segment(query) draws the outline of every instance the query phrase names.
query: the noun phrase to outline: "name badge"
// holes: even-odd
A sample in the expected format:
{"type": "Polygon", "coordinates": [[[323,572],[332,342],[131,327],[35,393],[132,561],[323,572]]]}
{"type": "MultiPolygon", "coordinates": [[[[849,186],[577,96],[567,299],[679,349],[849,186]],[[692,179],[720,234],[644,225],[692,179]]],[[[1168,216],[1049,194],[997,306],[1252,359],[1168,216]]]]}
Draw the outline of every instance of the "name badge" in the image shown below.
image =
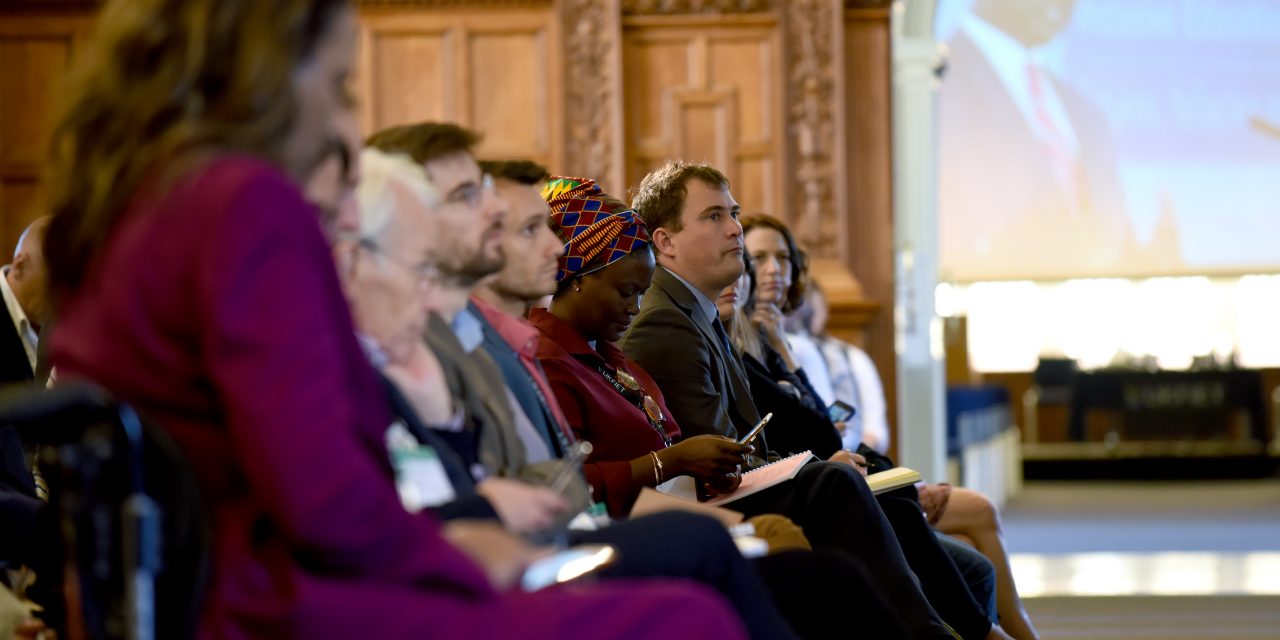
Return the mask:
{"type": "Polygon", "coordinates": [[[396,422],[388,430],[386,439],[389,453],[395,473],[397,491],[405,509],[411,513],[416,513],[426,508],[436,507],[455,500],[457,495],[445,471],[438,453],[430,446],[419,443],[400,422],[396,422]]]}

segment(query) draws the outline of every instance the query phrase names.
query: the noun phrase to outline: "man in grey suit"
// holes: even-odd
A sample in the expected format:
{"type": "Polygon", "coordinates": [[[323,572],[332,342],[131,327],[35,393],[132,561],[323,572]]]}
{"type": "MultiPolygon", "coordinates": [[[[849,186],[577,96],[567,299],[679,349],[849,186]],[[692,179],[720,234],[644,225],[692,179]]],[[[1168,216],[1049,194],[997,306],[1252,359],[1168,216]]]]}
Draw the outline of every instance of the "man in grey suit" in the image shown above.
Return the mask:
{"type": "Polygon", "coordinates": [[[733,355],[714,303],[723,289],[736,281],[743,271],[742,227],[738,222],[739,206],[729,191],[727,179],[719,171],[704,165],[673,164],[663,168],[681,180],[645,180],[654,188],[640,191],[633,206],[644,218],[650,230],[658,268],[635,321],[619,346],[657,381],[686,435],[712,434],[733,438],[746,434],[759,419],[740,360],[733,355]],[[686,207],[690,212],[687,221],[681,214],[686,207]],[[670,357],[677,348],[681,357],[670,357]]]}

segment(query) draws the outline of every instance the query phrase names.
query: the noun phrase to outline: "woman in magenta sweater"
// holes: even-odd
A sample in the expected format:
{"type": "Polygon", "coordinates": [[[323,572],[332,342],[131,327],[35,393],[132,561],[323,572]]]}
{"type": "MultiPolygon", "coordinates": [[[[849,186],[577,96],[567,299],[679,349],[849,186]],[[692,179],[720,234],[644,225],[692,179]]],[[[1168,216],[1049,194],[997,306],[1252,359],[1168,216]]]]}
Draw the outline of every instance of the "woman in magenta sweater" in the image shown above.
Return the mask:
{"type": "Polygon", "coordinates": [[[119,0],[106,6],[85,59],[92,62],[71,90],[55,136],[51,201],[55,216],[45,246],[60,322],[52,337],[52,358],[61,378],[88,378],[139,408],[173,436],[190,459],[213,523],[212,575],[200,625],[201,638],[657,637],[695,630],[702,637],[741,637],[740,625],[717,599],[698,588],[677,584],[596,586],[589,595],[569,588],[525,594],[507,592],[533,550],[495,530],[477,526],[443,527],[429,515],[410,515],[398,501],[385,443],[390,418],[381,390],[358,345],[316,212],[304,202],[297,187],[333,135],[334,119],[352,108],[345,86],[353,63],[356,15],[342,0],[119,0]]]}

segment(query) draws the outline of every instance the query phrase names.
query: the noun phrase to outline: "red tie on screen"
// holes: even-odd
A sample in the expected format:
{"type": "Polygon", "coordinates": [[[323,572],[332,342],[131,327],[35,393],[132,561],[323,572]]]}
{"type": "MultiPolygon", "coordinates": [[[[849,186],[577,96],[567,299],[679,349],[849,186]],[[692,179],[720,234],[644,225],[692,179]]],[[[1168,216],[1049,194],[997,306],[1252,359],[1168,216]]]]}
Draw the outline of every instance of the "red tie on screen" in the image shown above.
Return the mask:
{"type": "Polygon", "coordinates": [[[1079,171],[1077,154],[1065,132],[1056,124],[1050,113],[1046,96],[1044,72],[1035,64],[1028,63],[1026,67],[1031,104],[1035,119],[1040,126],[1042,139],[1054,168],[1055,175],[1069,192],[1079,195],[1079,171]]]}

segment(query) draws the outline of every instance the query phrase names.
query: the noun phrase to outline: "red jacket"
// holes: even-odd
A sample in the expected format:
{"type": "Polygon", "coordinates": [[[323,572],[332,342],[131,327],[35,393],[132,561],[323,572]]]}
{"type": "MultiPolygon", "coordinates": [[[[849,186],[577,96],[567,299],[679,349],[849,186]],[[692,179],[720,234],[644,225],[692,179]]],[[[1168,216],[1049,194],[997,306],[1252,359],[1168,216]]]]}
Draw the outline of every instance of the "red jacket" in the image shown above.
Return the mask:
{"type": "Polygon", "coordinates": [[[578,438],[590,442],[594,447],[584,471],[597,499],[606,503],[612,515],[619,517],[628,513],[641,488],[653,483],[639,484],[632,481],[630,464],[631,460],[665,448],[665,442],[638,406],[618,392],[599,371],[600,366],[625,369],[658,404],[666,418],[665,430],[674,443],[680,441],[680,429],[673,420],[657,385],[647,373],[611,343],[601,343],[598,352],[572,327],[544,309],[532,309],[529,320],[541,331],[536,354],[568,423],[578,438]]]}

